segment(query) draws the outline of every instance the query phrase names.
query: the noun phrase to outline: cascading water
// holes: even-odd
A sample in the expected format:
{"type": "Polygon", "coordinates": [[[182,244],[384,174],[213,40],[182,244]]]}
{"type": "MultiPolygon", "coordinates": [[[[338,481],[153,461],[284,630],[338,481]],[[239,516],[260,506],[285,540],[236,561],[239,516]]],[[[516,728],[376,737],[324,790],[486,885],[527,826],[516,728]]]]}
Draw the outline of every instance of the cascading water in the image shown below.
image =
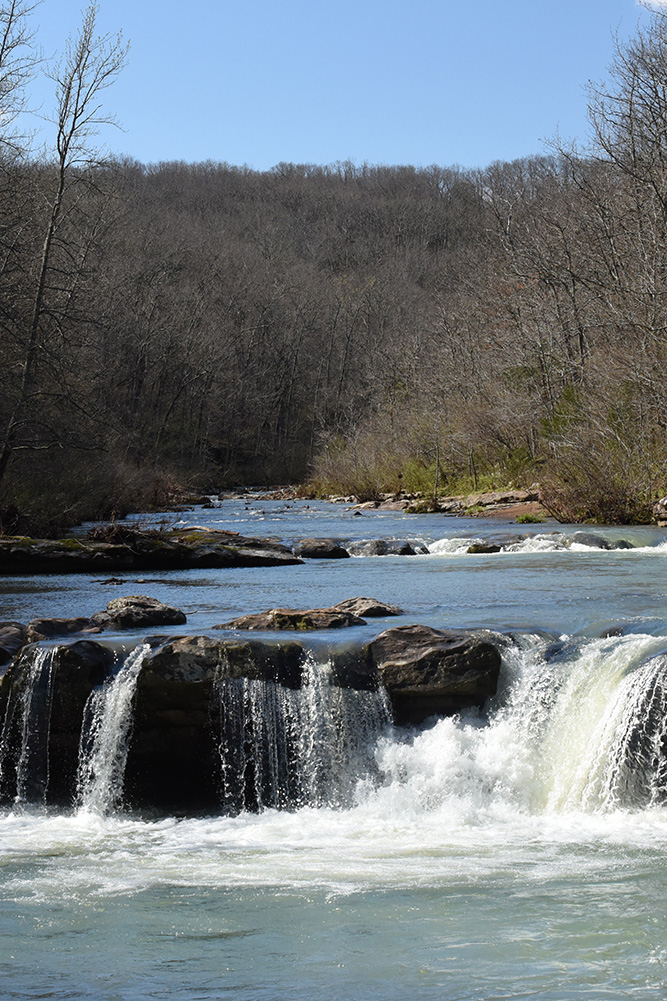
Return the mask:
{"type": "MultiPolygon", "coordinates": [[[[563,637],[558,644],[545,637],[521,635],[504,642],[501,689],[483,717],[474,714],[438,720],[421,731],[394,731],[386,692],[340,687],[331,664],[306,657],[299,689],[264,680],[219,677],[213,691],[212,724],[217,733],[222,811],[232,813],[265,808],[347,807],[376,796],[430,811],[446,803],[452,817],[458,812],[543,814],[592,813],[659,805],[667,798],[667,662],[663,638],[639,635],[593,639],[563,637]]],[[[52,754],[50,740],[56,666],[55,647],[31,649],[18,663],[7,699],[0,737],[0,783],[5,801],[46,803],[52,754]]],[[[82,809],[102,814],[121,808],[137,684],[149,646],[143,645],[131,651],[113,679],[93,691],[86,705],[80,739],[76,802],[82,809]]]]}
{"type": "Polygon", "coordinates": [[[44,647],[32,650],[21,659],[26,666],[21,675],[21,684],[10,690],[0,734],[0,791],[6,787],[11,771],[15,790],[14,802],[18,805],[28,802],[45,803],[49,780],[49,743],[53,695],[54,647],[44,647]]]}
{"type": "Polygon", "coordinates": [[[592,801],[608,808],[661,805],[667,798],[667,657],[663,655],[651,659],[626,677],[619,686],[618,697],[611,703],[600,724],[600,737],[594,765],[583,795],[584,805],[592,801]]]}
{"type": "Polygon", "coordinates": [[[503,686],[489,710],[488,721],[474,717],[440,719],[430,728],[399,741],[381,740],[377,762],[386,779],[381,790],[370,795],[395,810],[447,810],[448,819],[529,814],[595,813],[657,805],[667,798],[667,656],[658,656],[664,640],[646,635],[565,643],[561,651],[550,658],[548,640],[528,635],[508,645],[504,652],[503,686]]]}
{"type": "Polygon", "coordinates": [[[385,691],[360,691],[341,687],[333,683],[330,663],[317,663],[310,654],[305,665],[302,688],[291,689],[275,683],[248,679],[220,679],[217,686],[220,720],[220,752],[223,806],[234,811],[255,807],[344,806],[351,803],[357,783],[377,771],[374,755],[376,741],[391,728],[391,712],[385,691]]]}
{"type": "Polygon", "coordinates": [[[101,689],[92,693],[85,709],[79,756],[79,767],[77,779],[77,801],[82,809],[104,814],[121,807],[129,740],[132,723],[132,704],[143,661],[150,648],[147,643],[135,648],[127,657],[118,673],[101,689]]]}

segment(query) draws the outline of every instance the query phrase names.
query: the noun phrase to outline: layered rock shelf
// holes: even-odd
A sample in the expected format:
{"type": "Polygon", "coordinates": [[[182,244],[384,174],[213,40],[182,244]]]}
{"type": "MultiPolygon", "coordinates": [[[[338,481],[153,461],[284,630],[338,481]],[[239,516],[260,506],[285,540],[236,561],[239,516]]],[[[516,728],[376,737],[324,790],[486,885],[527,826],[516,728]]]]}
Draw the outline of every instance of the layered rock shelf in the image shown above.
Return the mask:
{"type": "MultiPolygon", "coordinates": [[[[453,714],[481,706],[496,690],[504,638],[488,632],[437,630],[419,624],[383,630],[373,639],[329,648],[323,658],[304,638],[246,638],[242,636],[162,635],[145,637],[138,664],[125,783],[127,804],[140,808],[187,812],[216,809],[220,804],[220,715],[245,711],[247,697],[257,713],[259,691],[268,709],[285,697],[279,692],[308,692],[319,674],[328,691],[340,690],[362,693],[385,693],[396,725],[422,724],[429,716],[453,714]]],[[[30,644],[14,655],[0,682],[0,755],[1,799],[32,798],[55,806],[75,802],[78,757],[91,706],[102,685],[110,686],[124,655],[97,640],[86,638],[54,646],[30,644]],[[26,753],[25,742],[39,732],[48,744],[42,751],[26,753]],[[26,766],[31,754],[40,765],[32,774],[26,766]]],[[[368,598],[356,598],[342,604],[371,614],[390,615],[393,608],[368,598]]],[[[122,598],[117,612],[135,618],[147,604],[122,598]]],[[[270,719],[260,725],[255,717],[243,739],[257,741],[262,726],[274,727],[270,719]]],[[[246,773],[236,780],[251,787],[246,773]]],[[[304,618],[320,610],[299,611],[304,618]]],[[[342,610],[337,614],[355,617],[353,612],[342,610]]]]}
{"type": "Polygon", "coordinates": [[[166,533],[133,531],[125,528],[119,541],[105,541],[94,539],[37,540],[26,538],[0,538],[0,574],[33,574],[89,572],[113,572],[129,570],[147,570],[267,566],[299,564],[303,561],[287,547],[272,540],[243,537],[233,532],[196,528],[166,533]]]}

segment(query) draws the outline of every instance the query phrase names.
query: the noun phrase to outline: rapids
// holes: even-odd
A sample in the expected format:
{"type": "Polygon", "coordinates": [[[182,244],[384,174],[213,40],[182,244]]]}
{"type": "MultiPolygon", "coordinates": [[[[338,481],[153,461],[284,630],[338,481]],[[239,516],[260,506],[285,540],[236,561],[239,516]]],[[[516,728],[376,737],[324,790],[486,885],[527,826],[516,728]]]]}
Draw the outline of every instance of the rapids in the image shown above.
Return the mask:
{"type": "MultiPolygon", "coordinates": [[[[82,744],[79,800],[68,812],[49,812],[40,804],[39,775],[46,781],[44,720],[48,720],[49,658],[47,645],[31,685],[5,712],[13,715],[14,747],[0,746],[0,769],[12,758],[24,792],[0,814],[0,931],[4,941],[0,985],[6,998],[70,998],[136,1001],[140,998],[398,1001],[406,996],[444,1001],[510,999],[664,999],[667,992],[667,753],[667,549],[660,529],[595,529],[611,545],[621,539],[634,548],[608,550],[567,540],[577,529],[561,526],[509,526],[491,521],[365,513],[362,519],[334,505],[230,504],[192,517],[253,535],[418,538],[429,551],[416,557],[363,557],[282,568],[156,574],[139,586],[129,578],[121,593],[145,592],[185,608],[189,630],[199,631],[239,614],[280,605],[310,607],[365,593],[403,606],[407,621],[440,626],[488,626],[505,634],[500,689],[483,713],[430,721],[418,730],[395,729],[375,693],[342,693],[328,686],[326,652],[335,636],[317,636],[307,686],[300,692],[279,692],[246,680],[218,689],[221,768],[261,787],[263,809],[247,813],[238,786],[223,783],[219,815],[191,818],[137,816],[122,809],[124,754],[131,738],[132,682],[142,663],[141,635],[119,647],[116,679],[93,700],[82,744]],[[472,555],[466,549],[472,539],[500,541],[500,553],[472,555]]],[[[2,618],[90,613],[119,592],[109,585],[69,578],[0,581],[2,618]]],[[[387,624],[380,620],[363,629],[377,634],[387,624]]]]}

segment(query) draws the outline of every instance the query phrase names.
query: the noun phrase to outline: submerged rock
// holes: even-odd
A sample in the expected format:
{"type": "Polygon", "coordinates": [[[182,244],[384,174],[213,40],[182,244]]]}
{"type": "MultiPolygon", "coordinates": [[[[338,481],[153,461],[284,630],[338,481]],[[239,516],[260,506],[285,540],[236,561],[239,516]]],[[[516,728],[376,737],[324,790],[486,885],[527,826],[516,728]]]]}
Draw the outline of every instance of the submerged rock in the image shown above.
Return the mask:
{"type": "Polygon", "coordinates": [[[350,555],[357,557],[364,556],[384,556],[391,555],[412,556],[428,551],[423,545],[406,540],[391,540],[376,539],[372,540],[362,540],[348,544],[347,549],[350,555]]]}
{"type": "Polygon", "coordinates": [[[502,546],[498,544],[480,541],[471,544],[466,551],[469,554],[494,554],[502,551],[502,546]]]}
{"type": "Polygon", "coordinates": [[[452,715],[466,708],[481,707],[485,700],[496,692],[501,660],[499,651],[485,636],[470,632],[441,631],[422,625],[407,625],[385,631],[368,645],[368,651],[389,693],[398,723],[418,723],[432,715],[452,715]]]}
{"type": "Polygon", "coordinates": [[[591,548],[608,551],[612,548],[609,542],[601,536],[588,532],[578,531],[571,535],[566,540],[569,545],[576,544],[582,545],[591,548]]]}
{"type": "Polygon", "coordinates": [[[346,548],[344,548],[338,540],[321,538],[305,538],[296,543],[293,547],[294,554],[305,559],[336,559],[349,558],[349,554],[346,548]]]}

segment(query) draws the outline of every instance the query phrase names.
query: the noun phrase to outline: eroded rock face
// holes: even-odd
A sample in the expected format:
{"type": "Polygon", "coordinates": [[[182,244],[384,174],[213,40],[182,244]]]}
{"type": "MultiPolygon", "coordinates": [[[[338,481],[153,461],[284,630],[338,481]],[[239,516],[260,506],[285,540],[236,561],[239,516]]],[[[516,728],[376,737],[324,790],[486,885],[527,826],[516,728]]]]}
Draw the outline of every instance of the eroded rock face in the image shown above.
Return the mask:
{"type": "Polygon", "coordinates": [[[113,652],[99,643],[91,640],[79,640],[71,644],[58,646],[54,656],[55,681],[51,713],[50,740],[50,765],[48,801],[58,803],[72,803],[76,787],[80,737],[85,705],[93,689],[103,684],[112,673],[115,660],[113,652]]]}
{"type": "Polygon", "coordinates": [[[134,595],[114,599],[108,603],[106,611],[95,613],[91,619],[91,623],[104,629],[124,629],[147,628],[154,626],[183,624],[187,621],[186,616],[181,610],[164,604],[155,598],[143,595],[134,595]]]}
{"type": "MultiPolygon", "coordinates": [[[[299,689],[312,683],[313,675],[328,660],[326,684],[363,691],[375,691],[384,683],[397,724],[419,723],[432,715],[452,714],[480,704],[496,690],[500,658],[491,634],[441,631],[418,625],[388,629],[370,643],[353,643],[328,651],[318,666],[306,641],[197,636],[153,636],[137,677],[124,793],[128,806],[180,813],[212,812],[220,808],[221,756],[220,748],[221,720],[267,707],[267,727],[276,726],[270,710],[281,689],[299,689]]],[[[26,729],[24,722],[25,693],[30,689],[38,744],[32,747],[30,779],[24,791],[27,800],[57,805],[72,804],[75,792],[79,747],[85,707],[92,691],[108,680],[119,665],[113,651],[92,640],[79,640],[69,645],[28,647],[16,657],[0,681],[0,726],[2,730],[2,796],[7,803],[16,797],[17,770],[26,729]]],[[[251,739],[262,732],[250,718],[251,739]]],[[[251,781],[244,772],[239,781],[251,781]]],[[[245,761],[243,747],[238,761],[245,761]]]]}
{"type": "Polygon", "coordinates": [[[171,811],[195,812],[215,808],[217,800],[216,785],[216,748],[211,715],[215,677],[220,657],[220,645],[206,636],[173,638],[146,656],[138,679],[134,702],[134,725],[126,769],[125,790],[126,800],[132,805],[171,811]]]}
{"type": "Polygon", "coordinates": [[[464,709],[482,705],[486,699],[496,693],[501,658],[498,649],[484,637],[473,633],[436,630],[424,625],[410,625],[387,630],[368,645],[369,655],[390,695],[397,723],[418,723],[432,715],[452,715],[464,709]]]}
{"type": "Polygon", "coordinates": [[[26,626],[21,623],[11,621],[6,622],[0,622],[0,666],[7,664],[23,646],[27,642],[26,635],[26,626]]]}
{"type": "Polygon", "coordinates": [[[256,641],[219,640],[204,636],[175,637],[150,652],[144,660],[137,684],[134,713],[134,734],[128,757],[125,786],[128,803],[169,811],[216,811],[220,805],[220,768],[219,745],[220,682],[226,679],[248,679],[298,688],[302,682],[304,650],[296,643],[273,644],[256,641]]]}
{"type": "Polygon", "coordinates": [[[301,610],[281,608],[244,616],[213,628],[220,629],[261,630],[288,630],[305,631],[327,629],[337,629],[366,624],[362,618],[348,611],[332,608],[301,610]]]}
{"type": "Polygon", "coordinates": [[[12,801],[19,791],[29,800],[60,806],[72,805],[75,796],[79,748],[85,705],[93,689],[103,684],[112,672],[115,657],[111,650],[93,641],[81,640],[71,644],[48,648],[33,646],[26,648],[13,662],[3,678],[0,690],[0,719],[2,723],[3,752],[2,787],[0,794],[5,801],[12,801]],[[30,744],[27,750],[23,790],[17,790],[17,767],[26,738],[30,744]],[[25,708],[29,705],[29,725],[26,732],[25,708]]]}

